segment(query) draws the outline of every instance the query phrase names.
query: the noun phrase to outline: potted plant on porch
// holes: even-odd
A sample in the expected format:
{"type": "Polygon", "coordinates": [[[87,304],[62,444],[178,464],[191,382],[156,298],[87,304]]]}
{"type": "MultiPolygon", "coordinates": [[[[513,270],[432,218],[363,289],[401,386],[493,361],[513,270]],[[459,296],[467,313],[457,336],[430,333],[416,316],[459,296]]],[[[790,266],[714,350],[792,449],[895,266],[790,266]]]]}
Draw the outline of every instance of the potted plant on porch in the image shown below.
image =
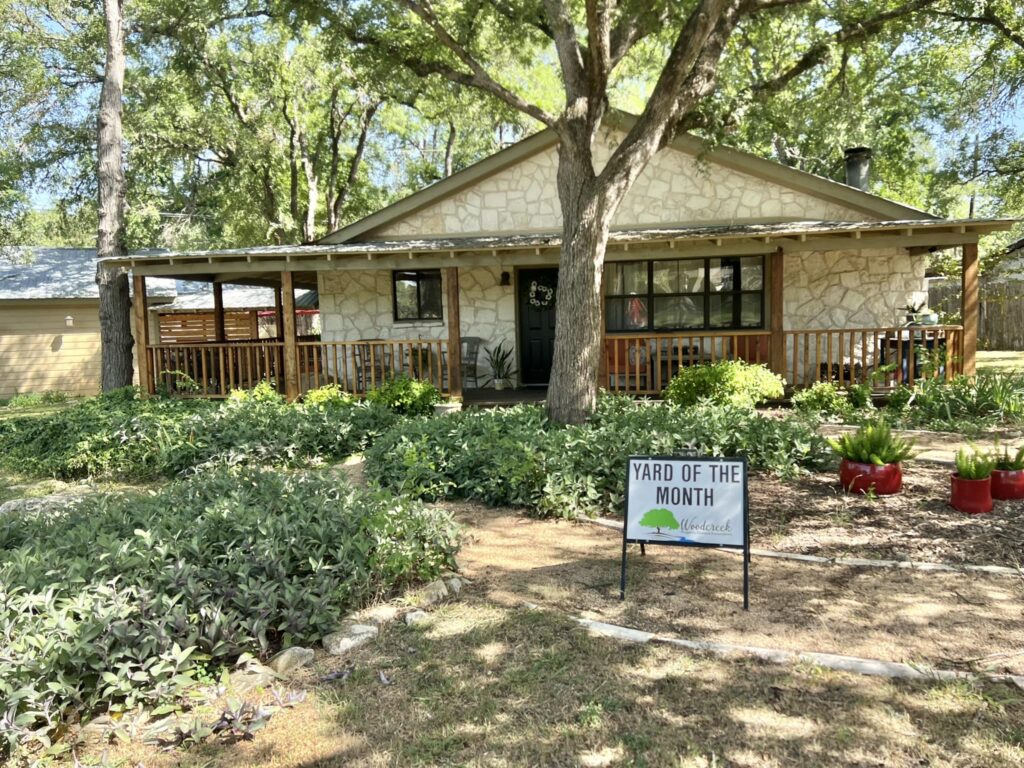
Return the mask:
{"type": "Polygon", "coordinates": [[[939,322],[938,313],[929,308],[926,301],[922,301],[917,303],[909,303],[904,308],[907,325],[935,325],[939,322]]]}
{"type": "Polygon", "coordinates": [[[993,499],[1002,500],[1024,499],[1024,446],[1012,456],[1005,447],[1001,454],[996,454],[996,465],[992,472],[991,491],[993,499]]]}
{"type": "Polygon", "coordinates": [[[487,383],[492,384],[495,390],[503,390],[511,383],[511,379],[516,373],[512,360],[513,352],[511,347],[507,347],[503,340],[495,347],[486,349],[487,362],[491,370],[491,375],[487,383]]]}
{"type": "Polygon", "coordinates": [[[992,454],[972,446],[969,448],[965,446],[960,448],[955,458],[956,472],[951,475],[951,505],[959,511],[974,514],[991,512],[993,507],[991,481],[993,471],[996,465],[996,460],[992,454]]]}
{"type": "Polygon", "coordinates": [[[880,422],[863,426],[854,433],[842,435],[837,439],[827,441],[833,451],[842,458],[839,475],[842,487],[849,492],[863,494],[871,492],[877,495],[897,494],[902,488],[902,462],[913,457],[913,442],[893,436],[888,425],[880,422]]]}

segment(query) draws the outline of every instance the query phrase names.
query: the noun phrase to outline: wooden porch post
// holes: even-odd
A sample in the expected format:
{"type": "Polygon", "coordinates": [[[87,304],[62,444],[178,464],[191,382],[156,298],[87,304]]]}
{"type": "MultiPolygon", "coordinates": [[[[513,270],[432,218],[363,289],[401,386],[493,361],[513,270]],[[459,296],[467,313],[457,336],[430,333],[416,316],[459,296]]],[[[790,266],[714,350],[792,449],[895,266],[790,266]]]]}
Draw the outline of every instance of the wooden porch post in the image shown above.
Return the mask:
{"type": "Polygon", "coordinates": [[[277,338],[283,338],[283,317],[282,294],[281,287],[274,287],[275,305],[275,331],[274,336],[277,338]]]}
{"type": "Polygon", "coordinates": [[[148,302],[146,291],[145,277],[135,273],[133,277],[134,287],[134,326],[136,345],[136,354],[138,366],[138,374],[140,391],[146,395],[155,394],[154,384],[150,369],[148,302]]]}
{"type": "Polygon", "coordinates": [[[214,342],[221,342],[225,341],[225,324],[223,300],[223,288],[222,283],[214,282],[213,287],[214,311],[214,342]]]}
{"type": "Polygon", "coordinates": [[[962,265],[962,298],[961,311],[963,327],[962,346],[962,369],[964,374],[973,376],[976,372],[976,358],[979,322],[979,282],[978,245],[975,243],[963,244],[962,265]]]}
{"type": "Polygon", "coordinates": [[[282,299],[281,305],[283,336],[283,365],[285,396],[288,401],[295,401],[299,395],[298,363],[293,278],[291,272],[282,272],[279,293],[282,299]]]}
{"type": "Polygon", "coordinates": [[[784,377],[786,373],[786,348],[784,330],[784,266],[785,256],[783,250],[780,246],[771,257],[768,273],[769,285],[769,307],[770,311],[769,322],[770,337],[769,350],[769,367],[775,373],[784,377]]]}
{"type": "Polygon", "coordinates": [[[451,397],[462,397],[461,326],[459,296],[459,276],[457,267],[449,267],[444,269],[445,279],[447,286],[448,332],[448,359],[449,393],[451,397]]]}

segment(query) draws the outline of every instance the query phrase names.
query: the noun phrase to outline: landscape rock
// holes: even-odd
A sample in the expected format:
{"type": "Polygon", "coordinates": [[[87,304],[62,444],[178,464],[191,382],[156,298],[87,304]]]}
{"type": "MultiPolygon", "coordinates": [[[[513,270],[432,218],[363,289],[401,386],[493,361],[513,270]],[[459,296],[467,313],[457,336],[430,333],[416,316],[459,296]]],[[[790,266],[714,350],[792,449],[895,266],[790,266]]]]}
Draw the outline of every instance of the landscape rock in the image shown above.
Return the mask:
{"type": "Polygon", "coordinates": [[[421,592],[421,604],[428,606],[440,602],[449,596],[448,589],[443,580],[438,579],[425,587],[421,592]]]}
{"type": "Polygon", "coordinates": [[[351,624],[323,637],[322,642],[326,651],[332,655],[341,656],[352,650],[368,643],[378,635],[379,631],[378,626],[363,624],[351,624]]]}
{"type": "Polygon", "coordinates": [[[314,658],[314,651],[310,649],[298,646],[294,646],[283,650],[272,658],[267,665],[274,671],[279,674],[285,674],[310,664],[314,658]]]}
{"type": "Polygon", "coordinates": [[[430,617],[425,611],[419,610],[415,610],[406,614],[404,618],[406,625],[413,626],[426,620],[430,617]]]}
{"type": "Polygon", "coordinates": [[[233,671],[228,677],[228,689],[236,695],[246,693],[257,688],[267,687],[279,679],[274,669],[254,661],[250,661],[244,668],[233,671]]]}
{"type": "Polygon", "coordinates": [[[396,606],[388,604],[381,604],[359,612],[356,616],[362,622],[374,624],[379,627],[398,619],[401,610],[396,606]]]}
{"type": "Polygon", "coordinates": [[[459,578],[455,577],[448,580],[447,585],[448,590],[452,596],[457,597],[460,593],[464,582],[459,578]]]}
{"type": "Polygon", "coordinates": [[[13,499],[0,504],[0,519],[7,516],[30,517],[38,517],[50,515],[63,511],[70,505],[80,502],[83,498],[82,492],[55,494],[43,496],[13,499]]]}

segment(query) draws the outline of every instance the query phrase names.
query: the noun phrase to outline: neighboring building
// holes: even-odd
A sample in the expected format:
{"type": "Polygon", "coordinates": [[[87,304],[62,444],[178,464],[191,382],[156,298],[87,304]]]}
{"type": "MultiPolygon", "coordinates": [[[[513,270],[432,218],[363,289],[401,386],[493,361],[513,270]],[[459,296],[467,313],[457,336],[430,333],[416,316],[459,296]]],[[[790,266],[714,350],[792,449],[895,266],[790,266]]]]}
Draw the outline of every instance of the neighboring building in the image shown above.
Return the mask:
{"type": "MultiPolygon", "coordinates": [[[[973,371],[976,337],[957,326],[904,328],[906,306],[926,300],[925,261],[929,250],[962,248],[966,283],[964,318],[976,317],[977,238],[1013,225],[1007,220],[945,220],[858,189],[727,148],[708,149],[695,137],[683,136],[656,156],[623,200],[612,229],[605,270],[606,354],[597,377],[603,387],[657,394],[680,366],[732,356],[767,363],[797,387],[822,379],[868,381],[875,370],[896,363],[896,372],[880,384],[914,377],[919,349],[945,352],[944,372],[973,371]]],[[[154,350],[148,370],[166,373],[184,365],[201,379],[203,393],[221,397],[228,388],[269,377],[291,396],[329,380],[357,392],[398,371],[434,380],[449,391],[460,392],[463,377],[475,385],[489,372],[479,356],[463,365],[462,355],[480,345],[512,347],[521,385],[544,386],[549,376],[553,347],[561,220],[556,188],[557,136],[548,129],[324,238],[317,244],[154,255],[123,259],[141,284],[148,276],[282,286],[286,308],[296,287],[317,288],[322,318],[322,339],[302,341],[286,326],[283,340],[243,353],[263,360],[256,365],[235,348],[213,354],[207,349],[154,350]]],[[[633,119],[617,113],[606,122],[606,134],[622,135],[633,119]]],[[[609,141],[597,140],[599,164],[607,158],[609,141]]]]}
{"type": "MultiPolygon", "coordinates": [[[[100,386],[100,337],[98,288],[96,284],[96,251],[91,249],[25,247],[0,250],[0,400],[21,393],[59,391],[77,395],[96,395],[100,386]]],[[[158,304],[171,301],[175,294],[175,281],[155,279],[147,284],[150,303],[158,304]]]]}
{"type": "MultiPolygon", "coordinates": [[[[149,307],[151,338],[162,344],[208,342],[216,341],[217,325],[214,295],[207,284],[178,281],[178,296],[170,304],[149,307]]],[[[233,286],[222,291],[224,318],[224,341],[278,338],[281,334],[277,327],[277,303],[274,288],[233,286]]],[[[318,336],[320,332],[320,321],[317,292],[313,290],[295,292],[297,336],[318,336]]]]}

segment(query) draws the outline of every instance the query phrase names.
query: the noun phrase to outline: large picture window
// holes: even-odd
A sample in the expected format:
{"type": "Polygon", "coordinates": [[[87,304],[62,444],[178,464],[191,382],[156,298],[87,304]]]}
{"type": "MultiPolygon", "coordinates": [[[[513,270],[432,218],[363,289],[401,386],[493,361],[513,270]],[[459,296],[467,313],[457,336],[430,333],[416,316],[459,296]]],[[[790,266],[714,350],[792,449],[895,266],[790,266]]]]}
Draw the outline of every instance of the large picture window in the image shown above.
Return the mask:
{"type": "Polygon", "coordinates": [[[762,328],[764,324],[764,256],[640,261],[636,262],[607,262],[605,268],[606,326],[608,331],[655,331],[762,328]]]}
{"type": "Polygon", "coordinates": [[[399,321],[436,320],[442,319],[442,301],[441,274],[439,270],[420,270],[416,271],[393,271],[394,303],[394,319],[399,321]]]}

